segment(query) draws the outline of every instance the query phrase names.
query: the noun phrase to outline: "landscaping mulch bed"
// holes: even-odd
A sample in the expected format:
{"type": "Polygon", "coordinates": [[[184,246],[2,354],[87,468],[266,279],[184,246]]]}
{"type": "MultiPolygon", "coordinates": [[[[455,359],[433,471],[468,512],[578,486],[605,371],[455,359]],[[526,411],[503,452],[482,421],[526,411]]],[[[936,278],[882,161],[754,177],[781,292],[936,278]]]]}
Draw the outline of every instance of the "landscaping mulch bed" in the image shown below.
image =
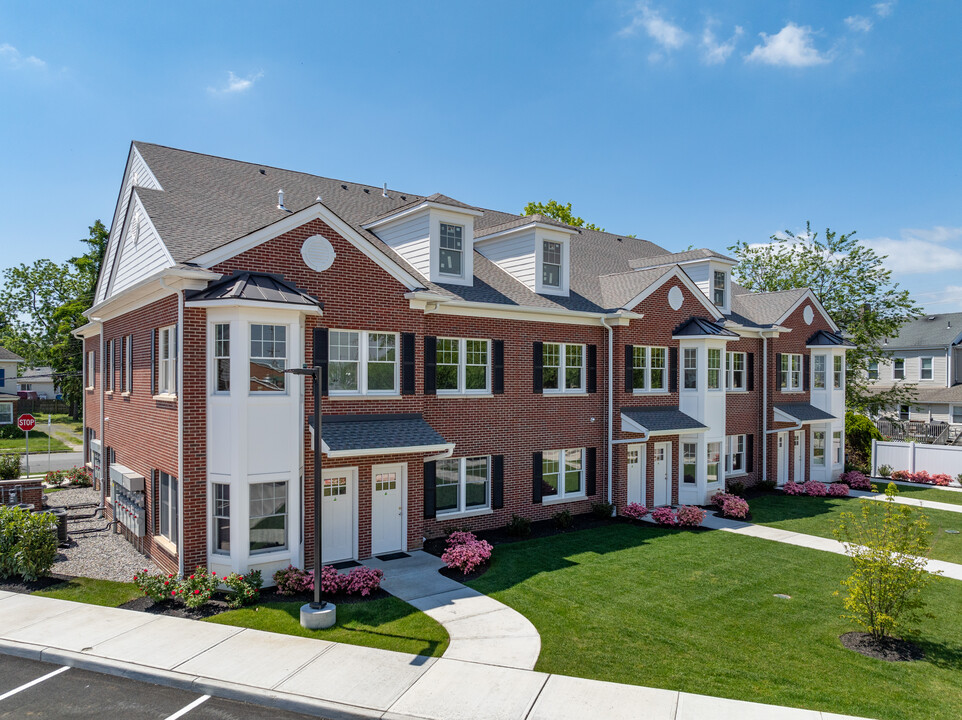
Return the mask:
{"type": "Polygon", "coordinates": [[[55,574],[52,574],[34,581],[27,582],[18,576],[7,578],[0,578],[0,591],[28,594],[37,591],[46,589],[70,581],[73,577],[55,574]]]}
{"type": "Polygon", "coordinates": [[[455,568],[441,567],[438,572],[448,578],[462,583],[474,580],[482,576],[490,567],[490,561],[483,564],[482,566],[471,572],[466,574],[455,568]]]}
{"type": "Polygon", "coordinates": [[[848,649],[873,658],[889,662],[900,662],[921,660],[925,657],[923,650],[910,641],[896,638],[885,638],[877,641],[871,634],[863,632],[849,632],[840,636],[841,644],[848,649]]]}

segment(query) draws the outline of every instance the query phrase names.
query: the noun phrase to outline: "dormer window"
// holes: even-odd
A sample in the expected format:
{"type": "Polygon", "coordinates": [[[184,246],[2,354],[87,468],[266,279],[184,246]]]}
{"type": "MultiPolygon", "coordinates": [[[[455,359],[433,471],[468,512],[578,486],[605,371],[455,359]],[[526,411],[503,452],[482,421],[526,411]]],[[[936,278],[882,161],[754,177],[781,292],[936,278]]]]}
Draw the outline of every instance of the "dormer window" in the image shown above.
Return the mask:
{"type": "Polygon", "coordinates": [[[713,276],[713,301],[716,306],[723,307],[726,305],[726,273],[719,271],[714,271],[713,276]]]}
{"type": "Polygon", "coordinates": [[[445,223],[441,222],[440,227],[439,272],[444,275],[450,275],[458,277],[463,276],[463,226],[445,223]]]}
{"type": "Polygon", "coordinates": [[[561,288],[562,254],[562,244],[557,242],[543,241],[542,268],[542,284],[547,287],[556,288],[561,288]]]}

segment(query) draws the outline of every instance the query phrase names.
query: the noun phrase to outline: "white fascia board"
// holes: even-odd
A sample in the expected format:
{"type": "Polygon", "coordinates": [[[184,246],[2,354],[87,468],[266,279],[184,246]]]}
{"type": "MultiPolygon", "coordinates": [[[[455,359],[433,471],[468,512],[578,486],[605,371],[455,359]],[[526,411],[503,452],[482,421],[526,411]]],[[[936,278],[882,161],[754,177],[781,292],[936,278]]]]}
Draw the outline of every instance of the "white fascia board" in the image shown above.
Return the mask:
{"type": "Polygon", "coordinates": [[[71,331],[71,333],[75,338],[82,339],[99,335],[100,331],[98,322],[89,322],[71,331]]]}
{"type": "Polygon", "coordinates": [[[404,218],[410,215],[429,209],[437,209],[469,216],[479,217],[483,215],[483,211],[443,204],[431,201],[426,201],[416,205],[404,208],[396,212],[362,225],[363,229],[368,230],[382,226],[404,218]]]}
{"type": "Polygon", "coordinates": [[[534,222],[507,229],[488,235],[479,238],[475,236],[474,245],[482,244],[490,240],[506,237],[524,232],[529,232],[533,229],[537,229],[565,236],[569,238],[575,234],[580,234],[580,232],[574,229],[567,229],[541,222],[534,222]]]}
{"type": "Polygon", "coordinates": [[[411,309],[440,314],[492,318],[498,318],[567,324],[592,325],[600,324],[602,319],[607,319],[612,325],[627,326],[633,320],[641,320],[645,315],[622,309],[613,313],[594,313],[582,311],[572,311],[561,308],[545,308],[534,306],[509,306],[497,303],[482,303],[457,300],[427,291],[405,293],[411,309]]]}
{"type": "Polygon", "coordinates": [[[112,262],[105,300],[111,297],[116,274],[123,256],[123,252],[130,229],[130,224],[139,209],[141,217],[145,220],[160,244],[168,267],[174,266],[175,262],[140,199],[136,188],[133,188],[128,202],[127,213],[123,223],[119,240],[119,244],[112,262]]]}
{"type": "Polygon", "coordinates": [[[200,268],[194,269],[176,268],[165,268],[142,280],[113,297],[109,298],[83,312],[85,317],[104,321],[149,304],[168,295],[178,292],[182,289],[200,289],[210,281],[219,279],[222,275],[200,268]]]}
{"type": "MultiPolygon", "coordinates": [[[[727,329],[737,333],[742,337],[757,338],[761,338],[764,333],[770,333],[775,329],[765,328],[757,328],[744,326],[734,322],[734,321],[729,320],[724,323],[724,327],[727,329]]],[[[777,330],[774,336],[777,336],[777,330]]]]}
{"type": "Polygon", "coordinates": [[[672,339],[681,341],[692,340],[710,340],[727,342],[739,340],[741,338],[735,338],[728,336],[723,336],[708,334],[704,334],[700,335],[672,336],[672,339]]]}
{"type": "MultiPolygon", "coordinates": [[[[724,317],[720,310],[713,304],[709,300],[701,289],[697,287],[684,271],[676,263],[674,267],[623,306],[627,311],[635,307],[667,282],[674,277],[678,277],[694,296],[709,312],[714,320],[718,320],[724,317]]],[[[647,270],[652,268],[644,268],[647,270]]]]}
{"type": "Polygon", "coordinates": [[[674,435],[682,436],[687,435],[707,433],[710,429],[709,427],[703,427],[701,428],[669,429],[667,430],[652,431],[649,435],[650,437],[654,437],[674,435]]]}
{"type": "Polygon", "coordinates": [[[823,316],[828,322],[833,331],[837,333],[840,331],[838,327],[814,294],[811,289],[806,288],[806,292],[774,323],[778,325],[785,321],[801,304],[807,300],[811,301],[815,307],[823,316]]]}
{"type": "MultiPolygon", "coordinates": [[[[838,418],[828,419],[802,420],[793,416],[788,413],[783,411],[776,407],[774,407],[774,418],[776,422],[788,422],[793,423],[799,426],[810,424],[814,424],[831,422],[834,420],[838,420],[838,418]],[[780,416],[785,419],[779,419],[780,416]]],[[[779,429],[779,431],[785,431],[793,429],[791,428],[784,429],[779,429]]]]}
{"type": "MultiPolygon", "coordinates": [[[[112,242],[116,243],[116,238],[114,230],[116,227],[119,235],[121,223],[119,213],[123,198],[124,192],[134,159],[135,150],[133,142],[131,142],[125,167],[116,203],[107,243],[104,253],[104,263],[109,262],[111,258],[112,242]]],[[[110,275],[110,272],[104,272],[108,268],[102,266],[95,289],[94,296],[95,301],[100,295],[105,275],[110,275]]]]}
{"type": "Polygon", "coordinates": [[[226,298],[184,302],[187,308],[220,308],[249,307],[269,310],[273,309],[286,310],[296,310],[305,314],[322,316],[323,312],[320,307],[313,305],[304,305],[278,302],[226,298]]]}
{"type": "Polygon", "coordinates": [[[315,203],[297,212],[290,214],[271,224],[194,258],[190,261],[207,268],[213,266],[316,219],[322,220],[393,277],[410,290],[421,289],[425,284],[372,244],[321,202],[315,203]]]}
{"type": "MultiPolygon", "coordinates": [[[[325,454],[331,458],[361,457],[375,455],[391,455],[415,453],[442,452],[453,451],[455,447],[455,443],[448,443],[444,444],[385,448],[372,448],[351,450],[335,451],[325,450],[325,454]]],[[[327,447],[325,442],[324,447],[327,447]]]]}
{"type": "Polygon", "coordinates": [[[704,263],[709,262],[715,262],[733,267],[738,264],[737,261],[733,261],[729,259],[725,259],[718,257],[707,257],[697,259],[664,263],[656,265],[633,268],[636,270],[649,270],[664,267],[670,267],[676,265],[684,267],[684,266],[704,263]]]}

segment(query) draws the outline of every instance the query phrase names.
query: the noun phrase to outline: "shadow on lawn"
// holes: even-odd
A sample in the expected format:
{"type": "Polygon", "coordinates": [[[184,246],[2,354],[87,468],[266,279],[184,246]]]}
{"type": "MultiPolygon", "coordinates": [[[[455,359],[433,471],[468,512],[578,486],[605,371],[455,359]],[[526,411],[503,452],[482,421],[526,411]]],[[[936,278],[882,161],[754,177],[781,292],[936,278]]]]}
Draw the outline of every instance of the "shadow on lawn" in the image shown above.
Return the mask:
{"type": "MultiPolygon", "coordinates": [[[[844,498],[793,496],[773,493],[757,497],[749,501],[753,522],[762,524],[781,521],[815,517],[821,515],[836,514],[840,506],[850,511],[855,512],[859,509],[861,500],[857,498],[844,498]]],[[[867,502],[877,503],[872,500],[863,500],[867,502]]]]}
{"type": "Polygon", "coordinates": [[[962,670],[962,647],[957,645],[938,642],[927,639],[924,635],[917,638],[909,638],[923,650],[926,662],[938,668],[957,671],[962,670]]]}

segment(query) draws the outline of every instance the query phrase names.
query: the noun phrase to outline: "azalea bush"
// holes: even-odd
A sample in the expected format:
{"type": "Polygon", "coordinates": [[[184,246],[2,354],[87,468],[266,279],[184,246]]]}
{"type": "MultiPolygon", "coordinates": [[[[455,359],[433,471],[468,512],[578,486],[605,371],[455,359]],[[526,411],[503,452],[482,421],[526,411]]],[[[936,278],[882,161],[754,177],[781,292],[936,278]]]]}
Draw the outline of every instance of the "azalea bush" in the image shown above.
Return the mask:
{"type": "Polygon", "coordinates": [[[947,486],[951,484],[952,480],[951,476],[947,474],[944,473],[932,474],[931,479],[932,484],[939,486],[947,486]]]}
{"type": "Polygon", "coordinates": [[[216,573],[210,573],[205,567],[197,566],[193,573],[183,579],[179,582],[175,592],[175,598],[186,605],[190,609],[196,609],[202,607],[208,603],[217,589],[219,581],[216,573]]]}
{"type": "Polygon", "coordinates": [[[679,524],[678,514],[670,507],[664,506],[663,507],[659,507],[651,511],[651,517],[658,525],[673,527],[679,524]]]}
{"type": "MultiPolygon", "coordinates": [[[[334,595],[344,592],[346,585],[347,576],[340,573],[332,566],[327,565],[322,567],[321,578],[321,594],[334,595]]],[[[314,591],[314,580],[313,570],[309,573],[311,580],[309,591],[314,591]]]]}
{"type": "Polygon", "coordinates": [[[738,496],[726,493],[717,493],[711,497],[712,503],[718,508],[724,518],[743,519],[747,517],[749,513],[749,505],[747,501],[738,496]]]}
{"type": "Polygon", "coordinates": [[[308,572],[290,565],[286,568],[276,571],[272,577],[278,593],[285,595],[295,595],[305,593],[313,590],[314,583],[313,572],[308,572]]]}
{"type": "Polygon", "coordinates": [[[801,495],[805,494],[805,490],[803,486],[790,480],[790,482],[785,483],[782,489],[788,495],[801,495]]]}
{"type": "Polygon", "coordinates": [[[230,592],[227,598],[227,603],[230,608],[234,609],[253,604],[258,600],[262,583],[262,575],[260,570],[252,570],[243,575],[232,573],[222,579],[223,584],[229,588],[230,592]]]}
{"type": "Polygon", "coordinates": [[[911,481],[914,474],[907,470],[899,470],[891,473],[891,479],[899,481],[911,481]]]}
{"type": "Polygon", "coordinates": [[[383,570],[362,566],[354,568],[347,574],[344,586],[344,592],[349,595],[358,594],[362,596],[367,596],[379,589],[381,581],[383,577],[383,570]]]}
{"type": "Polygon", "coordinates": [[[493,548],[487,541],[478,539],[472,532],[459,532],[450,534],[447,540],[447,546],[442,556],[442,560],[448,568],[460,570],[464,574],[472,572],[490,559],[493,548]]]}
{"type": "Polygon", "coordinates": [[[706,511],[696,506],[682,506],[677,513],[678,525],[682,527],[699,527],[706,516],[706,511]]]}
{"type": "Polygon", "coordinates": [[[892,472],[891,477],[894,480],[908,481],[925,484],[930,484],[940,486],[947,486],[951,484],[952,480],[951,476],[945,473],[931,474],[924,470],[913,472],[906,470],[892,472]]]}
{"type": "Polygon", "coordinates": [[[828,486],[828,496],[833,497],[847,497],[850,493],[850,487],[844,483],[833,483],[828,486]]]}
{"type": "Polygon", "coordinates": [[[629,503],[622,511],[623,516],[632,520],[641,520],[649,511],[644,505],[637,503],[629,503]]]}
{"type": "Polygon", "coordinates": [[[850,471],[843,473],[840,477],[840,481],[848,485],[851,489],[868,491],[871,490],[871,482],[867,476],[863,473],[858,471],[850,471]]]}
{"type": "Polygon", "coordinates": [[[823,497],[827,495],[828,491],[824,484],[816,481],[811,480],[808,481],[802,486],[805,494],[814,497],[823,497]]]}

